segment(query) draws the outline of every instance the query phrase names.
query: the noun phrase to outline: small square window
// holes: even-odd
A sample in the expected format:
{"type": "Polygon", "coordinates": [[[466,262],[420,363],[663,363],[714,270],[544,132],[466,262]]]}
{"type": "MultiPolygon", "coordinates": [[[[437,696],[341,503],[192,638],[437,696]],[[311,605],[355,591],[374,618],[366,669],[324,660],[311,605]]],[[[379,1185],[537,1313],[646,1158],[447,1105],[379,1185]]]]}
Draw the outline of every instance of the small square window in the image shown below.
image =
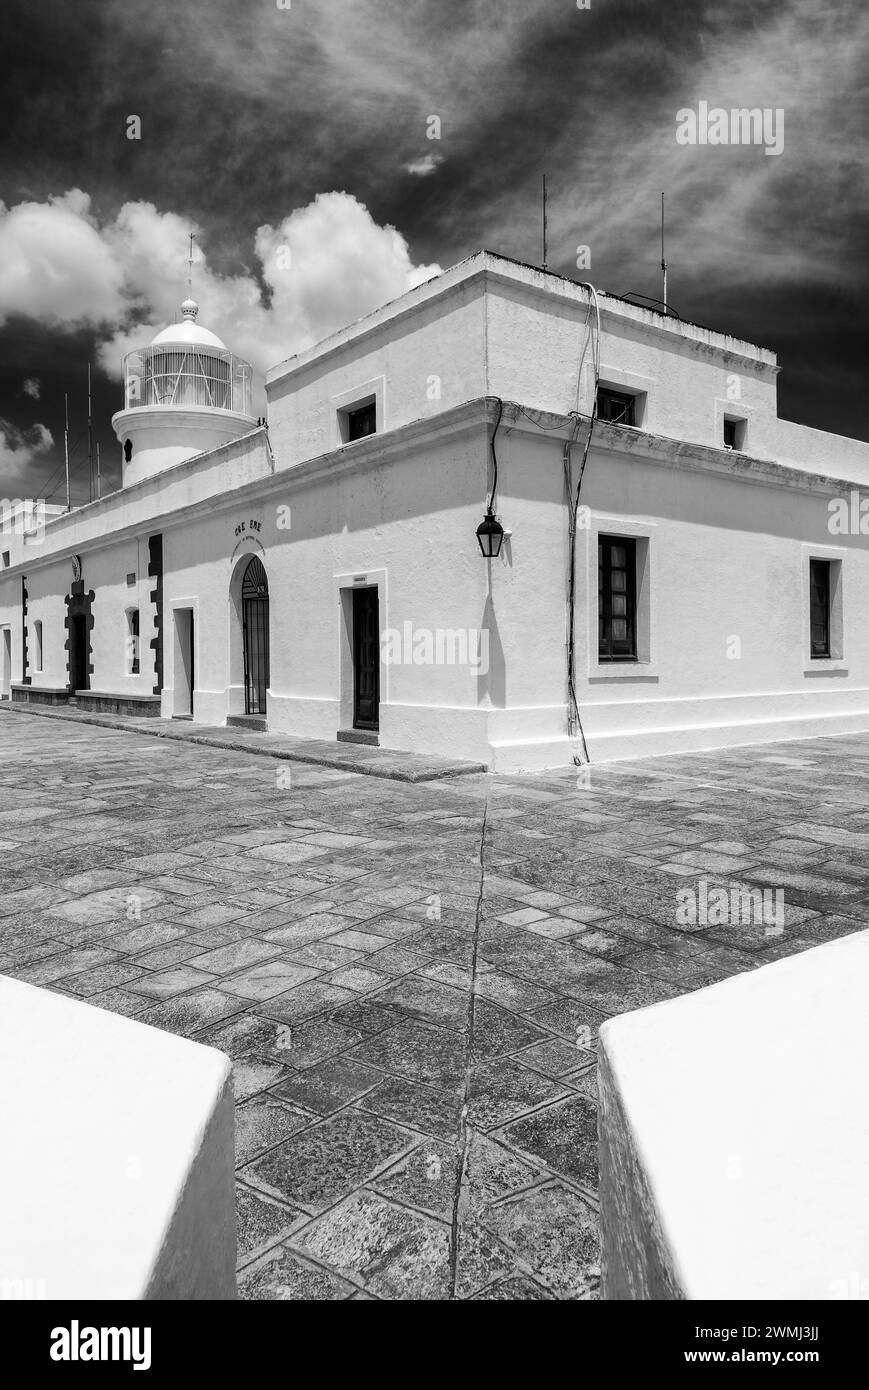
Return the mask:
{"type": "Polygon", "coordinates": [[[624,393],[601,387],[597,391],[597,418],[606,422],[631,426],[635,425],[635,397],[631,394],[624,393]]]}
{"type": "Polygon", "coordinates": [[[745,448],[746,426],[747,421],[733,417],[725,416],[723,422],[723,444],[726,449],[741,451],[745,448]]]}
{"type": "Polygon", "coordinates": [[[347,411],[347,442],[352,442],[370,435],[376,432],[376,404],[373,400],[363,405],[347,411]]]}
{"type": "Polygon", "coordinates": [[[10,565],[10,551],[2,551],[2,564],[4,568],[9,567],[10,565]]]}

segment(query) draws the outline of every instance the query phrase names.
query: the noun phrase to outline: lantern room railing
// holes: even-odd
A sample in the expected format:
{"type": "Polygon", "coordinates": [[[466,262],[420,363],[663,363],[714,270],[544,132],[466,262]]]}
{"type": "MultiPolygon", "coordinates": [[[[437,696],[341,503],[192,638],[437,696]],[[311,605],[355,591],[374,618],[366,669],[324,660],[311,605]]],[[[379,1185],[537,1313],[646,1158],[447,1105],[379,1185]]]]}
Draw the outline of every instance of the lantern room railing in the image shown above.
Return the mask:
{"type": "Polygon", "coordinates": [[[209,407],[250,415],[252,392],[250,364],[230,353],[212,349],[156,346],[132,351],[124,357],[125,405],[127,409],[142,407],[209,407]]]}

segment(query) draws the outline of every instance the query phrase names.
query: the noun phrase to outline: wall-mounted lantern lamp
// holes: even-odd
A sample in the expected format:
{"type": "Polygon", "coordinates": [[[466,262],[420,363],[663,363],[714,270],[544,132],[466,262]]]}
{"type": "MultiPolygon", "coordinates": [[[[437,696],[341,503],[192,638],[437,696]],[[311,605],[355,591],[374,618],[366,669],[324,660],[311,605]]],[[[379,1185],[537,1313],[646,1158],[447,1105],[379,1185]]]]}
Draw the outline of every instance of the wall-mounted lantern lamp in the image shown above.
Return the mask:
{"type": "Polygon", "coordinates": [[[497,558],[500,553],[505,533],[503,528],[497,518],[491,510],[487,510],[483,520],[476,532],[482,555],[488,559],[497,558]]]}
{"type": "Polygon", "coordinates": [[[482,555],[487,559],[497,558],[500,554],[505,532],[494,512],[494,504],[498,481],[498,463],[495,448],[495,440],[500,424],[503,407],[503,403],[500,398],[496,398],[498,409],[493,430],[489,441],[492,456],[493,470],[492,490],[489,496],[483,521],[477,529],[476,534],[482,555]]]}

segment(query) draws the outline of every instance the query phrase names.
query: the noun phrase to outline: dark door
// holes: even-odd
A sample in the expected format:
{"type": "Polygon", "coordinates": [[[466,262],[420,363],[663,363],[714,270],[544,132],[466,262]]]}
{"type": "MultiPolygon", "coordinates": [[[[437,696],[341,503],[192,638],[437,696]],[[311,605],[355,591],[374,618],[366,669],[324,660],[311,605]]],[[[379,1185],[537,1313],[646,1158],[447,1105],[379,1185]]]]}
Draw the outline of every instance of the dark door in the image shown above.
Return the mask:
{"type": "Polygon", "coordinates": [[[173,717],[190,717],[193,713],[195,681],[194,658],[194,613],[192,608],[178,608],[174,610],[175,634],[175,663],[173,717]]]}
{"type": "Polygon", "coordinates": [[[250,560],[244,575],[242,590],[245,696],[245,710],[247,714],[267,715],[267,690],[269,682],[269,597],[267,576],[261,561],[255,556],[250,560]]]}
{"type": "Polygon", "coordinates": [[[375,730],[379,729],[379,679],[380,671],[378,591],[376,587],[353,589],[353,636],[354,692],[353,724],[355,728],[375,730]]]}
{"type": "Polygon", "coordinates": [[[74,615],[71,619],[70,637],[69,670],[70,687],[73,692],[87,689],[89,685],[88,678],[88,664],[87,619],[85,615],[74,615]]]}

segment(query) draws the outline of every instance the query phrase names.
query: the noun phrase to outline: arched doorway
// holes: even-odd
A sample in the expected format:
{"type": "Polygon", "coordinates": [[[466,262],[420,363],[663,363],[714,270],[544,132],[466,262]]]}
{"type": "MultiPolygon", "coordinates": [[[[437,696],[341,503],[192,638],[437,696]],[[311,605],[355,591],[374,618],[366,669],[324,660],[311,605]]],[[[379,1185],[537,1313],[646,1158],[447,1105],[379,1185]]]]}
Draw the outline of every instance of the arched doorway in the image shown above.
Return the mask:
{"type": "Polygon", "coordinates": [[[65,647],[67,653],[68,695],[73,698],[77,690],[89,690],[92,670],[91,632],[93,627],[92,606],[94,598],[94,590],[85,592],[84,581],[80,578],[81,568],[78,557],[74,557],[74,576],[69,594],[64,599],[67,609],[64,625],[67,631],[65,647]]]}
{"type": "Polygon", "coordinates": [[[267,692],[269,681],[269,596],[267,575],[259,557],[255,555],[249,560],[244,573],[241,592],[244,666],[245,714],[265,716],[267,712],[267,692]]]}

